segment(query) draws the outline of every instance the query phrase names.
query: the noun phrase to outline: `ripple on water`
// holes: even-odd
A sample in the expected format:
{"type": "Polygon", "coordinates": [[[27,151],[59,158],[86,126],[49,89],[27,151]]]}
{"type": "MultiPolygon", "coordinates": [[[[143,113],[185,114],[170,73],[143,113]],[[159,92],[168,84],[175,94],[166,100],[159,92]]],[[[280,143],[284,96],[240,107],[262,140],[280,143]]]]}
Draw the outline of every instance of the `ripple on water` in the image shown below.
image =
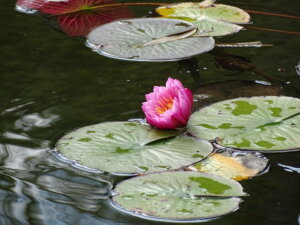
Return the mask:
{"type": "Polygon", "coordinates": [[[111,186],[109,182],[99,177],[90,177],[77,174],[66,170],[54,168],[45,173],[38,171],[18,172],[15,170],[10,171],[11,174],[4,170],[0,171],[1,180],[0,181],[0,200],[2,203],[0,210],[0,214],[2,218],[0,221],[2,225],[17,224],[27,225],[32,224],[47,224],[51,225],[64,224],[68,225],[75,224],[97,224],[101,225],[108,224],[119,224],[107,219],[96,219],[92,214],[103,208],[103,203],[107,199],[111,186]],[[85,213],[80,213],[83,209],[85,213]]]}

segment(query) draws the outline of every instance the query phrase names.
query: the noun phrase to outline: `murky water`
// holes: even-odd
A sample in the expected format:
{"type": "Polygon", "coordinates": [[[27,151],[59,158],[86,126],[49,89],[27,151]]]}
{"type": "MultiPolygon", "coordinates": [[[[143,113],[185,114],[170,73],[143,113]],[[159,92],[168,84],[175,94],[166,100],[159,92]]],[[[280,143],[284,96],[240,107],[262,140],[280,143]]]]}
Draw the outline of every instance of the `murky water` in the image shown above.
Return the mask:
{"type": "MultiPolygon", "coordinates": [[[[300,96],[300,78],[295,68],[299,60],[300,36],[296,35],[261,31],[250,29],[231,36],[215,39],[220,43],[232,42],[261,41],[275,47],[219,49],[182,62],[149,63],[117,61],[97,55],[84,46],[84,38],[67,36],[53,29],[42,17],[18,13],[14,10],[15,0],[2,0],[0,4],[1,43],[0,48],[0,180],[0,224],[7,225],[43,224],[48,225],[114,225],[161,224],[124,215],[112,209],[106,201],[110,183],[114,184],[122,179],[99,174],[93,174],[75,169],[55,159],[49,152],[59,137],[70,130],[87,125],[107,121],[115,121],[142,118],[141,103],[144,99],[144,94],[150,92],[154,85],[162,85],[169,76],[178,78],[187,86],[196,92],[196,107],[216,101],[233,97],[262,94],[300,96]],[[224,83],[225,80],[249,80],[258,82],[236,82],[224,83]],[[203,87],[198,86],[214,82],[222,82],[203,87]],[[269,80],[270,76],[283,81],[269,80]],[[270,81],[273,86],[263,84],[270,81]],[[207,99],[207,94],[215,96],[207,99]]],[[[244,200],[238,211],[219,219],[205,223],[209,225],[232,225],[261,224],[276,225],[299,224],[300,203],[299,199],[300,181],[300,153],[269,154],[270,164],[269,172],[261,176],[242,182],[245,191],[251,195],[244,200]]],[[[227,0],[222,2],[235,5],[247,9],[294,15],[298,14],[299,5],[297,1],[272,0],[266,1],[227,0]]],[[[251,14],[255,26],[283,30],[300,31],[300,20],[251,14]]],[[[149,6],[136,6],[130,8],[138,16],[146,15],[153,7],[149,6]]]]}

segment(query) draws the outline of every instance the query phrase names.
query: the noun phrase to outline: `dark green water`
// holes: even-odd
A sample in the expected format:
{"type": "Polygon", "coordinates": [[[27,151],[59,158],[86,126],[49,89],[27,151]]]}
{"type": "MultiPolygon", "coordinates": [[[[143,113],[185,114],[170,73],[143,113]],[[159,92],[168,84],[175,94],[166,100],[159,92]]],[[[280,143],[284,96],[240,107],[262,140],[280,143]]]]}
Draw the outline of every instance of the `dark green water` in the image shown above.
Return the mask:
{"type": "MultiPolygon", "coordinates": [[[[204,54],[193,59],[182,62],[148,63],[126,62],[102,57],[85,47],[83,38],[69,37],[52,29],[42,17],[22,14],[14,10],[15,0],[1,0],[0,5],[0,53],[0,225],[25,225],[29,224],[60,225],[114,225],[161,224],[124,215],[112,209],[106,201],[109,180],[115,183],[122,179],[76,170],[52,157],[48,151],[63,134],[73,129],[87,125],[106,121],[123,120],[142,118],[141,104],[144,100],[144,94],[150,92],[154,85],[162,85],[169,76],[179,79],[198,94],[215,94],[213,97],[202,102],[198,99],[197,106],[225,98],[245,95],[278,94],[300,97],[300,77],[296,74],[295,67],[300,57],[300,36],[288,34],[249,30],[230,36],[216,39],[218,43],[226,42],[261,41],[275,46],[270,48],[235,48],[204,54]],[[237,82],[229,84],[205,86],[199,89],[199,85],[228,80],[267,80],[257,73],[262,73],[290,83],[286,85],[272,81],[275,86],[262,86],[237,82]],[[249,70],[241,70],[241,60],[249,70]],[[231,66],[236,62],[239,68],[231,66]]],[[[208,225],[277,225],[300,224],[300,200],[299,196],[300,184],[300,153],[268,154],[270,161],[269,173],[242,182],[245,191],[250,194],[241,205],[239,210],[231,214],[205,224],[208,225]]],[[[299,14],[299,2],[280,0],[253,1],[241,0],[228,0],[221,3],[233,4],[245,9],[260,10],[295,15],[299,14]]],[[[255,26],[294,31],[300,31],[300,20],[282,18],[253,14],[252,19],[255,26]]],[[[139,16],[146,15],[153,7],[140,6],[131,9],[139,16]]]]}

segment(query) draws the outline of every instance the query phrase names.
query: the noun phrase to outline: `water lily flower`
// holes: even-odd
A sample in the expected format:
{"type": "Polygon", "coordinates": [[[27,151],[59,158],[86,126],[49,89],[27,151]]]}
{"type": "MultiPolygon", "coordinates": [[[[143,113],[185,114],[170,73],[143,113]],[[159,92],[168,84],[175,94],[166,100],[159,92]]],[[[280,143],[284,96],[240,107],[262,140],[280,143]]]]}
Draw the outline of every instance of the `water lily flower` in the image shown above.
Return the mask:
{"type": "Polygon", "coordinates": [[[149,124],[156,127],[160,129],[173,129],[183,127],[186,125],[191,113],[193,98],[191,90],[185,88],[179,80],[171,78],[167,79],[166,86],[154,86],[153,92],[146,95],[146,102],[142,103],[142,108],[146,116],[146,119],[149,124]]]}

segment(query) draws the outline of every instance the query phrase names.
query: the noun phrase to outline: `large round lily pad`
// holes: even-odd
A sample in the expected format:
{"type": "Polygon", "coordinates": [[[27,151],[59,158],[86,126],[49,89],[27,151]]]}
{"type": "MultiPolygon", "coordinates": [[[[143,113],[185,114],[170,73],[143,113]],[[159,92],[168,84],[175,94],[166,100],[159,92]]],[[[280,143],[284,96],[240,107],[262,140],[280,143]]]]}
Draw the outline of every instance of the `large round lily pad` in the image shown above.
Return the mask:
{"type": "Polygon", "coordinates": [[[69,160],[75,160],[77,164],[89,168],[112,173],[122,175],[131,175],[135,174],[157,172],[176,169],[195,163],[205,157],[213,151],[213,147],[209,142],[190,137],[184,135],[167,139],[179,133],[175,131],[170,131],[160,130],[152,128],[148,125],[134,122],[107,122],[81,128],[69,133],[60,139],[57,144],[57,151],[69,160]]]}
{"type": "Polygon", "coordinates": [[[198,27],[197,36],[221,36],[226,35],[240,31],[243,27],[234,23],[247,23],[250,21],[250,17],[248,13],[239,8],[227,5],[219,4],[211,4],[213,5],[202,6],[202,3],[194,2],[187,2],[185,3],[181,3],[163,6],[157,8],[156,12],[161,15],[168,18],[179,18],[194,23],[195,26],[198,27]]]}
{"type": "Polygon", "coordinates": [[[87,37],[87,45],[101,54],[108,57],[119,59],[135,61],[175,61],[194,56],[210,50],[214,47],[214,40],[211,38],[189,37],[197,31],[193,24],[183,20],[160,18],[139,18],[137,19],[131,19],[112,22],[96,28],[89,33],[87,37]]]}
{"type": "Polygon", "coordinates": [[[227,214],[236,210],[241,200],[239,197],[245,195],[241,185],[237,182],[233,180],[205,173],[191,172],[170,172],[156,173],[143,176],[138,176],[120,183],[116,186],[111,202],[114,207],[126,213],[146,219],[169,222],[199,222],[211,218],[215,218],[227,214]]]}
{"type": "Polygon", "coordinates": [[[238,98],[219,102],[203,108],[192,114],[187,126],[188,131],[195,136],[208,140],[216,140],[217,144],[226,147],[247,150],[254,150],[266,152],[276,152],[300,150],[300,99],[283,96],[266,96],[264,97],[238,98]]]}

